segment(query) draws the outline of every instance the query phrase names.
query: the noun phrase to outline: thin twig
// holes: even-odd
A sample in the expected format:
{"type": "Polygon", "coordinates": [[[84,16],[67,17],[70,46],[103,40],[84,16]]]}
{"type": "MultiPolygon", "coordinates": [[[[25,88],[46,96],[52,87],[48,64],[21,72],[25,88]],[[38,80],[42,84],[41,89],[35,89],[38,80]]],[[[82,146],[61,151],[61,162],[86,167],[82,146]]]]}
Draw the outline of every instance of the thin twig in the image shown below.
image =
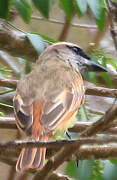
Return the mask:
{"type": "Polygon", "coordinates": [[[16,173],[16,169],[15,166],[11,166],[11,168],[9,174],[8,180],[15,180],[16,173]]]}
{"type": "Polygon", "coordinates": [[[106,143],[106,144],[110,143],[117,142],[117,136],[106,136],[102,137],[79,137],[78,139],[66,140],[59,140],[43,141],[33,139],[29,140],[18,140],[6,142],[0,142],[0,152],[3,149],[23,148],[24,147],[41,147],[52,148],[56,149],[60,148],[64,146],[70,147],[74,146],[90,144],[99,144],[104,143],[102,144],[106,143]]]}
{"type": "MultiPolygon", "coordinates": [[[[0,117],[0,128],[3,129],[12,129],[16,130],[17,128],[16,124],[15,119],[14,117],[0,117]]],[[[76,133],[83,132],[85,130],[87,130],[85,129],[89,127],[94,123],[92,122],[83,122],[77,121],[73,127],[68,129],[70,133],[71,132],[78,132],[76,133]]],[[[113,122],[112,122],[106,130],[100,132],[100,133],[107,134],[117,134],[117,122],[115,121],[113,122]]]]}
{"type": "Polygon", "coordinates": [[[83,146],[80,148],[80,152],[77,157],[79,158],[79,160],[94,159],[106,159],[113,158],[117,158],[117,145],[97,145],[93,146],[83,146]]]}
{"type": "Polygon", "coordinates": [[[0,86],[12,88],[16,88],[17,84],[18,81],[16,80],[10,79],[0,78],[0,86]]]}
{"type": "Polygon", "coordinates": [[[103,96],[106,97],[113,97],[113,98],[117,97],[117,89],[114,89],[101,87],[92,86],[94,87],[90,86],[87,86],[86,89],[86,94],[89,95],[103,96]]]}
{"type": "MultiPolygon", "coordinates": [[[[54,19],[51,18],[47,19],[44,18],[39,16],[33,16],[35,15],[31,16],[32,19],[45,21],[58,24],[62,24],[62,25],[66,23],[61,21],[60,20],[54,19]]],[[[87,29],[97,29],[97,25],[91,25],[85,24],[71,23],[70,25],[74,27],[82,28],[87,29]]]]}
{"type": "Polygon", "coordinates": [[[117,32],[116,34],[115,29],[112,15],[112,10],[111,9],[109,0],[106,0],[106,2],[108,9],[108,18],[110,25],[110,31],[114,44],[116,51],[117,53],[117,32]]]}
{"type": "Polygon", "coordinates": [[[7,65],[12,71],[15,75],[17,75],[21,73],[21,69],[19,65],[18,66],[18,62],[17,64],[13,59],[12,57],[12,59],[7,55],[8,54],[2,51],[0,51],[0,60],[3,65],[7,65]]]}
{"type": "Polygon", "coordinates": [[[58,40],[61,41],[65,41],[68,34],[71,23],[70,25],[70,20],[69,22],[67,18],[65,18],[65,22],[62,30],[59,36],[58,40]]]}
{"type": "Polygon", "coordinates": [[[105,19],[104,23],[104,27],[103,31],[100,31],[98,28],[96,31],[92,41],[93,42],[93,46],[89,45],[86,50],[86,52],[90,53],[92,50],[98,47],[101,41],[104,37],[107,31],[108,31],[109,24],[108,15],[105,19]]]}
{"type": "MultiPolygon", "coordinates": [[[[79,160],[97,159],[102,159],[117,158],[117,145],[113,144],[109,145],[111,144],[106,145],[108,144],[97,145],[95,144],[94,146],[90,145],[85,145],[81,146],[81,148],[77,151],[79,152],[77,157],[78,157],[79,160]]],[[[13,167],[16,163],[17,157],[18,157],[18,153],[20,153],[19,150],[15,149],[15,153],[14,150],[10,152],[9,151],[3,152],[2,153],[1,155],[0,153],[0,162],[3,162],[9,165],[13,165],[13,167]],[[9,157],[11,158],[8,158],[9,157]]],[[[48,154],[50,154],[46,156],[47,159],[51,157],[54,154],[61,149],[48,149],[48,154]]],[[[67,160],[69,161],[69,157],[67,160]]]]}

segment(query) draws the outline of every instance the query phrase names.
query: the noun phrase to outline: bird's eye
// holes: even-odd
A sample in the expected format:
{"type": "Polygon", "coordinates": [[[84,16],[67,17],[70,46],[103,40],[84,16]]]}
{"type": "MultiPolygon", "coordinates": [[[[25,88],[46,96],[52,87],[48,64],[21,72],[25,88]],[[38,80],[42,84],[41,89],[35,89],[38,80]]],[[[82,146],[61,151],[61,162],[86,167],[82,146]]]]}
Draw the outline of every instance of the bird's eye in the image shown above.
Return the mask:
{"type": "Polygon", "coordinates": [[[79,49],[77,46],[73,46],[71,49],[77,54],[79,54],[80,47],[79,49]]]}

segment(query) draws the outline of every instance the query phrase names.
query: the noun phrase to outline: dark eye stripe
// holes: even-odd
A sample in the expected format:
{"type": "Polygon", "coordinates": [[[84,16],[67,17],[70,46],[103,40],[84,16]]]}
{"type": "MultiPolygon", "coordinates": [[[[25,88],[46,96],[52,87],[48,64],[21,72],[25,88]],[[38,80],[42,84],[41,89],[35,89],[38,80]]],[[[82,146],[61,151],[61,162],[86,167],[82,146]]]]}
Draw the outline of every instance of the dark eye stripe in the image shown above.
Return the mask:
{"type": "Polygon", "coordinates": [[[90,57],[85,54],[82,49],[76,46],[72,46],[66,45],[68,48],[78,55],[80,55],[82,57],[86,59],[91,60],[90,57]]]}

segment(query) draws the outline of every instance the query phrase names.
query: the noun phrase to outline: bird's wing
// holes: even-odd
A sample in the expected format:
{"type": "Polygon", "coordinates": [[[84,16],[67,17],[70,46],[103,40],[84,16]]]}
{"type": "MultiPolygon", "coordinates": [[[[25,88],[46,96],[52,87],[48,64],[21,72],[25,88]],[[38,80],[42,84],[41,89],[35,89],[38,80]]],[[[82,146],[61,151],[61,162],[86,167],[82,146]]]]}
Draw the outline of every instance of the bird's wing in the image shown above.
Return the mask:
{"type": "Polygon", "coordinates": [[[30,134],[32,129],[33,119],[33,105],[24,104],[23,100],[20,94],[18,93],[17,92],[13,100],[14,109],[16,120],[17,125],[19,128],[20,129],[24,131],[28,134],[30,134]]]}
{"type": "Polygon", "coordinates": [[[43,128],[43,131],[41,128],[41,132],[46,135],[47,134],[54,131],[63,122],[71,117],[75,111],[79,108],[83,101],[84,97],[84,88],[83,84],[82,79],[79,78],[78,80],[74,81],[73,82],[70,88],[64,87],[60,90],[58,89],[53,92],[48,92],[49,90],[46,91],[46,95],[45,98],[38,100],[34,100],[31,105],[24,104],[23,100],[20,94],[17,93],[15,97],[14,98],[14,107],[16,118],[17,123],[20,128],[28,133],[29,132],[36,135],[33,137],[37,137],[39,133],[38,132],[40,131],[39,127],[43,128]]]}
{"type": "MultiPolygon", "coordinates": [[[[56,130],[61,123],[66,121],[69,120],[69,119],[80,106],[83,102],[84,96],[84,87],[79,85],[80,84],[72,84],[72,88],[63,88],[63,90],[54,94],[53,94],[49,97],[48,95],[47,101],[46,99],[43,105],[40,121],[43,125],[47,132],[48,131],[52,131],[56,130]]],[[[82,86],[82,83],[81,84],[82,86]]],[[[38,107],[38,104],[37,105],[38,107]]]]}

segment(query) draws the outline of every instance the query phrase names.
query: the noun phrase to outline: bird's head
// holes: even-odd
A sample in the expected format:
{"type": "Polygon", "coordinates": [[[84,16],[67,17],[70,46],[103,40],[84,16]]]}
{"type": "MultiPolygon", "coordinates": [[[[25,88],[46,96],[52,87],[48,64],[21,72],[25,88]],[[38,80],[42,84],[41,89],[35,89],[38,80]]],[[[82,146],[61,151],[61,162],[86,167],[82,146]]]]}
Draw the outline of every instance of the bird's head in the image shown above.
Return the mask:
{"type": "Polygon", "coordinates": [[[76,71],[80,71],[81,73],[91,71],[106,71],[104,72],[108,71],[103,67],[99,65],[92,61],[90,57],[86,55],[84,51],[79,47],[75,44],[66,42],[59,42],[61,43],[56,43],[50,46],[42,53],[42,57],[44,56],[44,60],[45,59],[51,59],[55,57],[53,56],[56,56],[58,60],[62,60],[63,61],[74,68],[75,68],[76,71]]]}

